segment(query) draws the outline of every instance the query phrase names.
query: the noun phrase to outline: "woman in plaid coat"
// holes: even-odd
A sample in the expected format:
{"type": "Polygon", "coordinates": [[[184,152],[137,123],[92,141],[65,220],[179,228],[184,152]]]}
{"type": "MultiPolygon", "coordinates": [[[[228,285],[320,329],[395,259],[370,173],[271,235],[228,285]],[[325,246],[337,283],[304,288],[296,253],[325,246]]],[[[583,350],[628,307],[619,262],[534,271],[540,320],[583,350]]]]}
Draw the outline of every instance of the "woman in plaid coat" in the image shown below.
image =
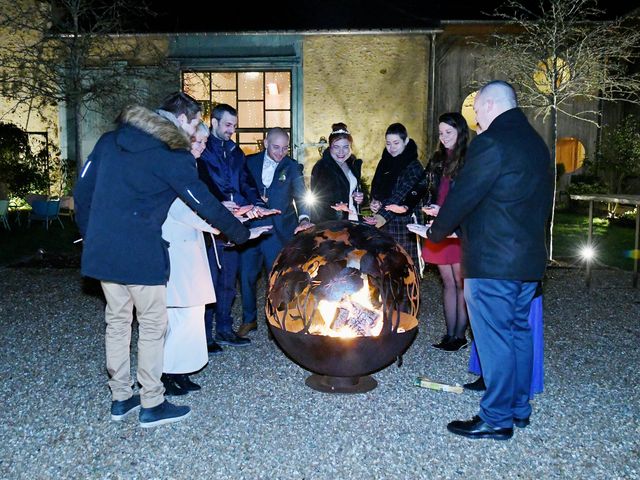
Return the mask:
{"type": "Polygon", "coordinates": [[[421,214],[417,206],[405,209],[397,208],[410,193],[413,188],[421,179],[423,175],[423,168],[418,158],[417,147],[414,141],[409,138],[407,130],[403,124],[395,123],[388,127],[385,136],[386,145],[376,169],[371,186],[371,198],[370,207],[374,216],[366,219],[367,223],[374,224],[383,231],[389,233],[407,252],[413,260],[414,265],[418,265],[418,253],[416,236],[407,229],[407,225],[417,221],[415,215],[421,214]]]}

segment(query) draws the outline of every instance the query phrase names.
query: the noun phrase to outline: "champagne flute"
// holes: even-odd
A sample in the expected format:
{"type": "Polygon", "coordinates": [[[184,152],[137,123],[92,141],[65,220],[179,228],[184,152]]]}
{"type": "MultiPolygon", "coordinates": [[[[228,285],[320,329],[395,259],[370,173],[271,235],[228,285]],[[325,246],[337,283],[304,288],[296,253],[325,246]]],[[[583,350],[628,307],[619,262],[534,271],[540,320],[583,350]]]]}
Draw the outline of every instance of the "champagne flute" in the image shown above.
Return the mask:
{"type": "MultiPolygon", "coordinates": [[[[234,246],[234,243],[227,239],[223,244],[223,246],[228,247],[234,246]]],[[[231,191],[229,194],[229,200],[232,202],[234,202],[233,194],[231,191]]]]}
{"type": "Polygon", "coordinates": [[[268,201],[267,186],[263,187],[262,199],[266,204],[268,201]]]}
{"type": "Polygon", "coordinates": [[[356,198],[361,196],[362,194],[359,182],[357,182],[356,186],[352,194],[352,198],[354,199],[355,209],[356,207],[356,212],[359,217],[360,214],[360,205],[357,201],[356,203],[356,198]]]}

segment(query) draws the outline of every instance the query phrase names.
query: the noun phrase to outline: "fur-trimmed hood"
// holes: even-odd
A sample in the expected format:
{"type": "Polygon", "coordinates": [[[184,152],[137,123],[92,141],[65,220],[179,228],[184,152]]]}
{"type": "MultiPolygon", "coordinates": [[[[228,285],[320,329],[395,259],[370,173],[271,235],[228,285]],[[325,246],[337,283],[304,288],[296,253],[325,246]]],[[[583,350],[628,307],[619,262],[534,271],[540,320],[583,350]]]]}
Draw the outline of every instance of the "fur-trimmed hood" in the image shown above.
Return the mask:
{"type": "Polygon", "coordinates": [[[124,126],[129,125],[153,137],[153,139],[145,135],[139,135],[131,134],[131,129],[120,128],[117,141],[120,146],[129,151],[141,151],[153,148],[157,148],[157,142],[152,140],[155,139],[165,144],[171,149],[181,149],[190,150],[191,146],[191,142],[188,134],[164,117],[142,106],[133,105],[125,108],[118,117],[118,122],[124,126]]]}

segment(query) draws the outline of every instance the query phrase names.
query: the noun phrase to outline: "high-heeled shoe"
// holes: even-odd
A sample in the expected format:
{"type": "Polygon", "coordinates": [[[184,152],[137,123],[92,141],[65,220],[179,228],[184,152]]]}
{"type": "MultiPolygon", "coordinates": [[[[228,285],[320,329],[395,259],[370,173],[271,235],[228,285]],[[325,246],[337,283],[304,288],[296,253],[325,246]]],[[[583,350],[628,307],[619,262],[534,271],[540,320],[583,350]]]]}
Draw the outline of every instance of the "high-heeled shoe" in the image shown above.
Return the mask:
{"type": "Polygon", "coordinates": [[[176,382],[171,374],[162,374],[161,379],[165,389],[165,396],[180,396],[188,394],[188,390],[181,388],[176,382]]]}
{"type": "Polygon", "coordinates": [[[171,376],[174,382],[182,389],[188,391],[197,391],[201,389],[201,386],[197,384],[190,380],[189,376],[185,374],[172,374],[171,376]]]}
{"type": "Polygon", "coordinates": [[[447,351],[457,351],[468,346],[468,341],[465,336],[464,338],[451,337],[450,341],[440,349],[447,351]]]}
{"type": "Polygon", "coordinates": [[[447,334],[445,334],[439,343],[432,344],[433,347],[440,349],[444,349],[454,337],[451,336],[447,334]]]}

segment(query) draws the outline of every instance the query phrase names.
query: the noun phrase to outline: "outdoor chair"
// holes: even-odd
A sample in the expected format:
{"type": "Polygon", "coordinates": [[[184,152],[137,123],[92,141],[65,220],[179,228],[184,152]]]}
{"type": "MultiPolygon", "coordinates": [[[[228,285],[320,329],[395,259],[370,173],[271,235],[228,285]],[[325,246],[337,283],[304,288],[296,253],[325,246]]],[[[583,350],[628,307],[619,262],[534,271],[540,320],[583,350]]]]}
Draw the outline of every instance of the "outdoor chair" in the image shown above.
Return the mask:
{"type": "Polygon", "coordinates": [[[45,222],[44,223],[47,230],[50,222],[57,219],[63,229],[64,226],[59,216],[60,204],[60,199],[56,200],[33,200],[32,209],[29,213],[28,224],[30,228],[32,220],[45,222]]]}
{"type": "Polygon", "coordinates": [[[72,196],[62,196],[60,199],[60,207],[59,216],[68,216],[73,222],[74,218],[74,200],[72,196]]]}
{"type": "Polygon", "coordinates": [[[5,229],[10,230],[11,230],[8,220],[8,213],[9,201],[7,200],[0,200],[0,220],[5,228],[5,229]]]}
{"type": "Polygon", "coordinates": [[[37,200],[46,200],[49,198],[45,195],[33,193],[30,193],[25,196],[25,201],[31,206],[33,206],[33,202],[37,200]]]}

